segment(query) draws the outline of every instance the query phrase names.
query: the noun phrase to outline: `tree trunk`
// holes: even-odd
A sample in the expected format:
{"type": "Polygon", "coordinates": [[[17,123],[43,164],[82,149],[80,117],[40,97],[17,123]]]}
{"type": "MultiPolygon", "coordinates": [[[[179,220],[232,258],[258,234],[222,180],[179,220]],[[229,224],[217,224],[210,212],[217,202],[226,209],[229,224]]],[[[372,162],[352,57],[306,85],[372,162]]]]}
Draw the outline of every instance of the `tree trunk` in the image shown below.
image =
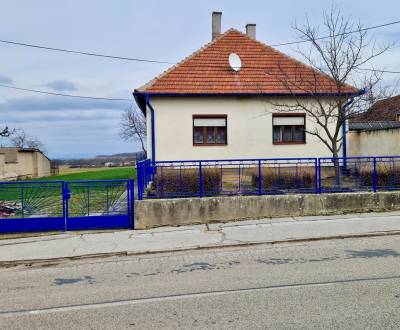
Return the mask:
{"type": "Polygon", "coordinates": [[[341,181],[340,161],[338,158],[338,153],[337,142],[335,141],[336,142],[332,142],[332,150],[333,160],[335,172],[335,183],[338,187],[340,185],[341,181]]]}

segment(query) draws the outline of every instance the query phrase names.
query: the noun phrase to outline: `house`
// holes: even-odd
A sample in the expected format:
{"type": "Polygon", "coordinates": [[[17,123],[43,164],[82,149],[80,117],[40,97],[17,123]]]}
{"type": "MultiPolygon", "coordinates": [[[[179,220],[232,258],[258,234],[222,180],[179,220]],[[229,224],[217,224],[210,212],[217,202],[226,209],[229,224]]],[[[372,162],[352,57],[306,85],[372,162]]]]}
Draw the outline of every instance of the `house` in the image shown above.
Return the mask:
{"type": "Polygon", "coordinates": [[[102,165],[104,165],[104,167],[113,167],[117,166],[117,164],[113,162],[106,162],[102,165]]]}
{"type": "Polygon", "coordinates": [[[400,95],[395,96],[387,98],[376,102],[365,112],[360,114],[355,118],[354,118],[353,122],[387,122],[400,122],[400,95]]]}
{"type": "Polygon", "coordinates": [[[358,115],[350,121],[348,138],[349,142],[349,147],[348,152],[349,156],[384,156],[391,155],[396,156],[400,155],[400,95],[378,101],[371,106],[367,111],[358,115]]]}
{"type": "Polygon", "coordinates": [[[5,180],[3,181],[31,178],[38,178],[48,176],[51,174],[51,166],[50,161],[40,150],[31,148],[23,148],[5,147],[0,149],[0,180],[5,180]]]}
{"type": "MultiPolygon", "coordinates": [[[[294,104],[294,97],[300,97],[312,103],[310,85],[317,86],[311,93],[328,98],[337,94],[337,88],[332,79],[273,48],[256,40],[256,24],[246,24],[246,34],[232,28],[221,34],[221,13],[214,12],[212,16],[212,41],[143,86],[135,90],[133,94],[138,105],[147,118],[147,149],[151,159],[157,161],[190,160],[276,158],[289,157],[316,157],[331,156],[330,150],[315,136],[305,133],[305,128],[311,132],[317,124],[302,111],[279,111],[274,105],[274,101],[290,105],[294,104]],[[282,74],[295,83],[290,89],[281,78],[282,74]]],[[[355,88],[348,86],[341,92],[345,100],[360,93],[355,88]]]]}

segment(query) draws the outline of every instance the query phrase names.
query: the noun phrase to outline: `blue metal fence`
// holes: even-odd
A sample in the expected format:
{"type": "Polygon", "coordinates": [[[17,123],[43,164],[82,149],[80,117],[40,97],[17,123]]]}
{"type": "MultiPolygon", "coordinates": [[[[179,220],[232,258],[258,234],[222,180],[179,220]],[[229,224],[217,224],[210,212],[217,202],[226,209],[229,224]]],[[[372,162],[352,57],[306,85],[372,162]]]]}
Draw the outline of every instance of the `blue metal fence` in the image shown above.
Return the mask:
{"type": "Polygon", "coordinates": [[[137,171],[138,175],[138,199],[151,198],[199,197],[223,195],[251,195],[297,193],[318,193],[317,168],[318,158],[277,158],[275,159],[248,159],[193,161],[166,161],[152,162],[148,160],[138,163],[137,171]]]}
{"type": "Polygon", "coordinates": [[[393,190],[400,190],[400,156],[382,157],[294,158],[264,159],[208,160],[168,161],[154,162],[147,160],[137,163],[138,199],[159,198],[200,197],[223,195],[252,195],[302,193],[318,193],[364,191],[393,190]]]}
{"type": "Polygon", "coordinates": [[[75,181],[71,182],[57,181],[42,181],[0,182],[0,233],[43,231],[53,231],[99,229],[134,228],[134,180],[102,180],[100,181],[75,181]]]}
{"type": "Polygon", "coordinates": [[[320,158],[318,162],[319,174],[319,193],[334,192],[371,191],[375,192],[379,191],[400,190],[400,156],[383,156],[379,157],[358,157],[336,158],[320,158]]]}

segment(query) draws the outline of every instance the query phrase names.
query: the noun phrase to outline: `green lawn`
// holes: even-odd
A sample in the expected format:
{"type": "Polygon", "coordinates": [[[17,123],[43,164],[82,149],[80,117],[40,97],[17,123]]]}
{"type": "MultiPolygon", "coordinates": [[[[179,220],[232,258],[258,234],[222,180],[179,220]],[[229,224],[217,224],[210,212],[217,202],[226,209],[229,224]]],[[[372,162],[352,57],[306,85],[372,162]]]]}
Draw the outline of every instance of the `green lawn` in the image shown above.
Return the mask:
{"type": "Polygon", "coordinates": [[[89,180],[109,180],[132,179],[136,179],[136,169],[132,167],[125,167],[121,168],[112,168],[83,172],[63,174],[47,177],[40,178],[35,180],[36,181],[59,180],[64,181],[89,180]]]}
{"type": "MultiPolygon", "coordinates": [[[[19,208],[23,199],[26,211],[29,217],[31,211],[36,215],[41,214],[59,216],[62,214],[62,199],[61,184],[55,183],[47,183],[32,185],[28,184],[22,189],[20,185],[15,185],[11,183],[0,186],[0,202],[11,203],[16,202],[19,208]]],[[[71,192],[71,197],[69,204],[70,214],[77,216],[82,216],[87,214],[90,205],[90,212],[108,212],[111,206],[119,200],[126,190],[126,183],[117,184],[115,183],[105,184],[92,183],[94,184],[80,186],[79,184],[70,186],[71,192]]],[[[124,167],[122,168],[109,168],[96,170],[92,169],[85,172],[69,173],[32,180],[30,182],[39,181],[69,181],[92,180],[111,180],[136,179],[136,169],[132,167],[124,167]]],[[[21,208],[11,217],[23,217],[21,208]]]]}

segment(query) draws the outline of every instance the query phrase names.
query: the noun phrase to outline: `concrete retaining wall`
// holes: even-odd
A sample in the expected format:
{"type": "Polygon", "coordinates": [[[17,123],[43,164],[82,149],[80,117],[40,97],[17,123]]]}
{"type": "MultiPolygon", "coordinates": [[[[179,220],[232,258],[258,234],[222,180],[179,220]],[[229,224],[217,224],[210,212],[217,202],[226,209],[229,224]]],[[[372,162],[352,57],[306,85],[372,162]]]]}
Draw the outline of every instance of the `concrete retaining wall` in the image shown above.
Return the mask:
{"type": "Polygon", "coordinates": [[[389,192],[367,193],[348,193],[313,195],[290,195],[268,196],[245,196],[179,199],[145,200],[135,202],[135,222],[136,228],[141,229],[162,226],[173,226],[217,222],[224,222],[236,220],[293,216],[327,215],[334,214],[389,211],[400,210],[400,192],[389,192]]]}

